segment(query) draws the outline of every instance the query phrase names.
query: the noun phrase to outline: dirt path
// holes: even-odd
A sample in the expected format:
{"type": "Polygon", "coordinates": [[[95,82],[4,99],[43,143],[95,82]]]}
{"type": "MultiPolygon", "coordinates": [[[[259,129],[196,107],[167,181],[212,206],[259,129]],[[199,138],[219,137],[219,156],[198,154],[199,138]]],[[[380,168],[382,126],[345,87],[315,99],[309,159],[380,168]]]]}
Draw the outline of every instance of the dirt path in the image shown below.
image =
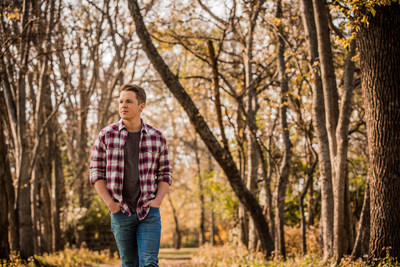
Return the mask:
{"type": "Polygon", "coordinates": [[[174,249],[161,249],[159,255],[160,263],[160,267],[190,267],[194,266],[191,259],[192,259],[192,255],[191,254],[196,251],[196,248],[183,248],[178,250],[174,249]]]}
{"type": "MultiPolygon", "coordinates": [[[[193,264],[191,260],[192,256],[190,255],[197,249],[193,248],[184,248],[179,250],[173,249],[160,249],[159,258],[160,261],[159,264],[160,267],[200,267],[193,264]]],[[[104,263],[93,265],[93,267],[121,267],[121,263],[118,261],[110,263],[104,263]]]]}

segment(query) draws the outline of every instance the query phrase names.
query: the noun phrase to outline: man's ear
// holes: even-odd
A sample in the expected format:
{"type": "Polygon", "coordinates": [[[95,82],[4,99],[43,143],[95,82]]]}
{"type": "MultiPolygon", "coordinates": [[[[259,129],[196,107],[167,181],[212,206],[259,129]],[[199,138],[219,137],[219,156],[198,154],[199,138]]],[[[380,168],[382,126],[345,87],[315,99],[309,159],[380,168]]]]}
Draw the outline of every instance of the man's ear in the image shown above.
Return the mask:
{"type": "Polygon", "coordinates": [[[145,103],[142,103],[138,106],[140,106],[140,111],[142,111],[145,107],[145,103]]]}

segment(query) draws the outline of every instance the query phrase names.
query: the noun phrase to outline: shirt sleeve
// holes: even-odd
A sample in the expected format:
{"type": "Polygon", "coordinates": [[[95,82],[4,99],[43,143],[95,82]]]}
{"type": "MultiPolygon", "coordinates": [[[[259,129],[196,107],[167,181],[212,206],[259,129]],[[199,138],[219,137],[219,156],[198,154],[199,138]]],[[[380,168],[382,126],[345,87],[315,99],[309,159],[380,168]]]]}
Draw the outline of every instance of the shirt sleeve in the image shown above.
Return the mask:
{"type": "Polygon", "coordinates": [[[172,166],[171,168],[169,157],[167,144],[165,139],[162,135],[161,140],[162,145],[160,152],[159,163],[157,171],[157,183],[161,181],[168,183],[170,186],[172,183],[172,166]]]}
{"type": "Polygon", "coordinates": [[[92,148],[91,154],[90,173],[90,183],[93,185],[99,180],[101,179],[106,180],[106,146],[104,141],[104,137],[105,136],[100,133],[95,142],[92,148]]]}

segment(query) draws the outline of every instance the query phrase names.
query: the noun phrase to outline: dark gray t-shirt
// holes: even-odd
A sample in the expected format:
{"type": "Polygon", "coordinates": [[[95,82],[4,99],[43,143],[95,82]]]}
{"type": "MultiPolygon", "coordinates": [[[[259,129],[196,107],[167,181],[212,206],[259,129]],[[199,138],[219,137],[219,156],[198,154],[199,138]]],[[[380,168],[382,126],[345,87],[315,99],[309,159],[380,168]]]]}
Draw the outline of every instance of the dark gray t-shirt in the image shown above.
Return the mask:
{"type": "Polygon", "coordinates": [[[139,167],[139,147],[141,131],[138,132],[128,132],[128,133],[124,148],[124,175],[123,190],[122,195],[125,202],[126,202],[132,213],[136,212],[137,202],[140,196],[141,190],[140,190],[139,167]]]}

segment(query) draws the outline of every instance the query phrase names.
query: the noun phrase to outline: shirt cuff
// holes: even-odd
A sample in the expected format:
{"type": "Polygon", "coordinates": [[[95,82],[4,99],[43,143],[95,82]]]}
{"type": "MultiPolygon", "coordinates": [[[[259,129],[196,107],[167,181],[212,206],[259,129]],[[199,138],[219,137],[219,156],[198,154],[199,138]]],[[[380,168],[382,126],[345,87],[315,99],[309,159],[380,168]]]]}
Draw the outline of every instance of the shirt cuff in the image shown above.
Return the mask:
{"type": "Polygon", "coordinates": [[[102,172],[100,176],[100,173],[96,171],[92,171],[90,174],[90,184],[93,185],[99,180],[107,180],[103,177],[102,173],[103,174],[102,172]]]}

